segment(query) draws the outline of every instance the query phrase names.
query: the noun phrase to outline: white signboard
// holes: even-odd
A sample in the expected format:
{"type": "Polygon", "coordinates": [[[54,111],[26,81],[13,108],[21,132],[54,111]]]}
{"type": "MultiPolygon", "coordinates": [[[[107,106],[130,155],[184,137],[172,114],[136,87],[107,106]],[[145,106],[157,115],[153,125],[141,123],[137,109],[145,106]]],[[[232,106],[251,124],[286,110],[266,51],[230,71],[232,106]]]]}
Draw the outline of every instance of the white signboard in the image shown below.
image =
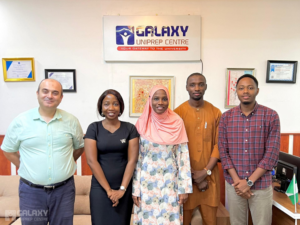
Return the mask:
{"type": "Polygon", "coordinates": [[[104,16],[104,57],[105,61],[200,61],[200,48],[201,16],[104,16]]]}

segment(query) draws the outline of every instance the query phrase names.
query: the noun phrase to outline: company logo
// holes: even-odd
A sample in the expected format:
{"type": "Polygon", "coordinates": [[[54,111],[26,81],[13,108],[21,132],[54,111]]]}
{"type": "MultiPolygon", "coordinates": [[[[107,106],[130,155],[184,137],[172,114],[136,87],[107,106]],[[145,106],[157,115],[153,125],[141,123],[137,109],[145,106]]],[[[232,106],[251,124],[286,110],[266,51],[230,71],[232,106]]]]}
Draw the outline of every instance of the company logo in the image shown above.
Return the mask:
{"type": "Polygon", "coordinates": [[[160,27],[154,26],[138,26],[136,29],[136,35],[140,37],[162,37],[166,36],[169,37],[173,37],[177,36],[177,37],[181,36],[185,37],[188,30],[189,26],[164,26],[160,27]]]}
{"type": "Polygon", "coordinates": [[[132,26],[116,26],[116,44],[119,45],[134,45],[135,39],[134,31],[134,27],[132,26]]]}
{"type": "Polygon", "coordinates": [[[17,211],[15,210],[5,210],[5,221],[7,221],[14,220],[17,216],[17,211]]]}
{"type": "Polygon", "coordinates": [[[46,216],[48,215],[48,210],[5,210],[5,221],[14,221],[17,216],[20,215],[24,220],[34,222],[39,221],[43,221],[47,220],[46,216]]]}
{"type": "Polygon", "coordinates": [[[137,26],[135,31],[134,26],[116,26],[116,44],[119,45],[131,45],[140,44],[140,42],[135,43],[135,39],[139,40],[142,38],[148,38],[149,40],[154,38],[167,37],[186,37],[189,27],[190,26],[160,26],[162,27],[154,26],[137,26]]]}

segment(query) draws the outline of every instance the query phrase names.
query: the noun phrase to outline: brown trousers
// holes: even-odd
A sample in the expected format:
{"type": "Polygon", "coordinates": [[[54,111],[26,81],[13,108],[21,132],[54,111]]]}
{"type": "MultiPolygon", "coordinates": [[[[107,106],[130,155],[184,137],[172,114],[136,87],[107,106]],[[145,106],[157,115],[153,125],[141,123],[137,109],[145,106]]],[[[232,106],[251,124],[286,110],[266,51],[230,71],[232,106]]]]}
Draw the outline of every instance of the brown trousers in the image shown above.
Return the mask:
{"type": "MultiPolygon", "coordinates": [[[[218,207],[213,207],[206,205],[199,205],[199,210],[201,214],[203,222],[203,225],[216,225],[217,223],[217,211],[218,207]]],[[[183,213],[183,225],[190,225],[192,217],[193,211],[194,210],[184,210],[183,213]]]]}

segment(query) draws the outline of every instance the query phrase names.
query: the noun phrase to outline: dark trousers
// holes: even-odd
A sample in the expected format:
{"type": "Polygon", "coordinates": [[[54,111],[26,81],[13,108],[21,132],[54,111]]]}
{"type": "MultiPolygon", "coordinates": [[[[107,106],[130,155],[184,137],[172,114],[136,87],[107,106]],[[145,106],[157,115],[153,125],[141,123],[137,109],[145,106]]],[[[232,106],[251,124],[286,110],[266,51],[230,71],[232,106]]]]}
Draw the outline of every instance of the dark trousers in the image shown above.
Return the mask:
{"type": "Polygon", "coordinates": [[[20,209],[20,213],[22,225],[48,225],[48,221],[50,225],[73,225],[74,204],[75,200],[75,190],[74,179],[73,177],[67,181],[67,183],[53,190],[46,190],[39,188],[32,187],[26,184],[21,180],[20,181],[19,189],[20,209]]]}

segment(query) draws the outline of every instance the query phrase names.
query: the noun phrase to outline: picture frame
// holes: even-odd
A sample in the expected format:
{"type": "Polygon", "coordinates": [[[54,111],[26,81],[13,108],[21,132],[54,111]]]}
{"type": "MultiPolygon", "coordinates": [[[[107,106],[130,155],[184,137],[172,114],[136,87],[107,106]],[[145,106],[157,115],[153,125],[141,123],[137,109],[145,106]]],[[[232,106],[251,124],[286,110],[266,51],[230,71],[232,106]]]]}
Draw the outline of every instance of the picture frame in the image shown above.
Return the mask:
{"type": "Polygon", "coordinates": [[[296,83],[297,67],[298,61],[292,61],[274,60],[268,60],[267,62],[267,66],[266,83],[296,83]]]}
{"type": "Polygon", "coordinates": [[[3,72],[3,77],[5,82],[20,82],[35,81],[35,73],[34,62],[34,58],[2,58],[3,72]]]}
{"type": "Polygon", "coordinates": [[[45,69],[45,78],[49,78],[54,79],[60,82],[63,88],[63,92],[77,92],[76,85],[76,70],[74,69],[45,69]]]}
{"type": "Polygon", "coordinates": [[[226,71],[226,86],[225,91],[226,89],[225,98],[225,108],[228,109],[232,108],[238,105],[239,105],[240,102],[236,94],[236,83],[239,77],[240,77],[245,74],[250,74],[254,76],[255,76],[255,69],[253,68],[227,68],[226,71]]]}
{"type": "Polygon", "coordinates": [[[129,115],[131,117],[140,117],[144,109],[144,107],[149,97],[149,94],[152,88],[156,85],[163,85],[167,87],[168,88],[170,97],[169,108],[172,109],[174,108],[174,98],[175,80],[174,76],[131,76],[129,77],[130,85],[130,91],[129,95],[130,97],[129,108],[130,106],[129,115]]]}

